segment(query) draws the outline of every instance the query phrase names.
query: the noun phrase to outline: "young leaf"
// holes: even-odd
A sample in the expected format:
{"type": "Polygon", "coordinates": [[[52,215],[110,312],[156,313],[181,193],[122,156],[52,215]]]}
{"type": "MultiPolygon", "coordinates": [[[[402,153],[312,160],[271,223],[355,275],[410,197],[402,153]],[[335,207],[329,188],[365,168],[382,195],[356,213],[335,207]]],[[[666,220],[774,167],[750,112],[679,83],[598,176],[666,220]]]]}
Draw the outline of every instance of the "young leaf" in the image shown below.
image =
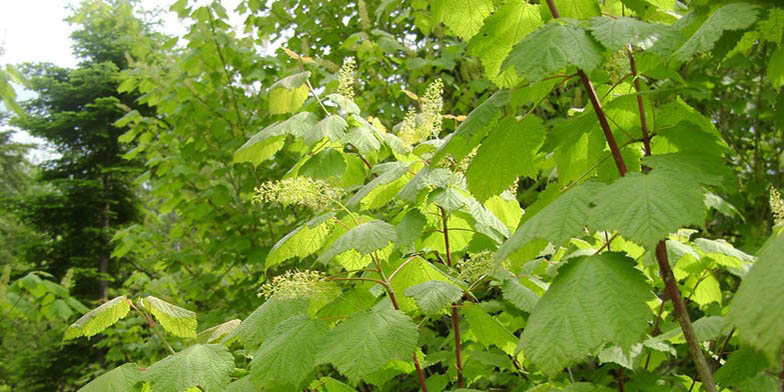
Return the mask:
{"type": "Polygon", "coordinates": [[[266,301],[245,319],[240,324],[225,340],[228,342],[236,337],[242,342],[249,351],[257,349],[267,338],[275,327],[283,321],[295,315],[304,314],[308,311],[309,303],[307,299],[300,298],[290,299],[278,299],[273,297],[266,301]]]}
{"type": "Polygon", "coordinates": [[[82,336],[90,337],[104,330],[126,316],[130,309],[130,304],[128,300],[125,296],[120,296],[108,301],[84,315],[74,323],[69,326],[65,331],[64,340],[66,340],[82,336]]]}
{"type": "Polygon", "coordinates": [[[193,387],[208,391],[218,390],[224,390],[230,382],[230,373],[235,369],[234,358],[225,346],[216,344],[196,344],[163,359],[150,366],[144,373],[144,381],[149,382],[152,390],[156,392],[181,392],[193,387]]]}
{"type": "Polygon", "coordinates": [[[327,332],[327,328],[324,322],[320,320],[312,320],[305,314],[289,318],[276,326],[254,356],[251,366],[251,380],[259,387],[285,386],[291,390],[299,390],[314,366],[318,345],[327,332]]]}
{"type": "Polygon", "coordinates": [[[480,201],[484,201],[510,187],[518,176],[533,177],[537,172],[537,153],[545,139],[545,131],[541,121],[536,117],[530,116],[519,122],[512,117],[504,118],[483,142],[469,166],[466,173],[466,179],[469,190],[480,201]]]}
{"type": "Polygon", "coordinates": [[[78,390],[78,392],[132,391],[136,390],[137,384],[142,380],[142,374],[138,365],[134,363],[127,363],[107,372],[96,378],[86,385],[78,390]]]}
{"type": "Polygon", "coordinates": [[[321,249],[329,235],[333,225],[331,220],[335,213],[328,213],[317,216],[286,235],[273,246],[268,255],[265,264],[267,269],[294,257],[303,258],[312,254],[321,249]]]}
{"type": "Polygon", "coordinates": [[[678,61],[683,62],[688,60],[696,54],[703,53],[711,50],[716,42],[722,35],[725,31],[740,30],[747,28],[756,21],[759,7],[749,3],[739,2],[725,5],[720,8],[710,15],[699,28],[671,57],[678,61]]]}
{"type": "Polygon", "coordinates": [[[317,357],[317,363],[332,363],[342,373],[350,379],[354,380],[380,369],[392,359],[409,360],[415,351],[418,333],[417,327],[408,316],[397,310],[383,310],[363,311],[352,315],[328,333],[321,345],[317,357]]]}
{"type": "Polygon", "coordinates": [[[647,174],[631,173],[608,186],[594,197],[596,207],[591,210],[588,222],[590,228],[596,231],[603,230],[618,231],[624,238],[645,246],[651,247],[671,233],[689,225],[702,225],[705,217],[704,197],[702,189],[686,172],[675,176],[673,172],[654,170],[647,174]]]}
{"type": "Polygon", "coordinates": [[[196,313],[191,311],[169,303],[153,296],[149,296],[143,299],[143,305],[154,315],[156,319],[163,327],[167,331],[177,336],[188,338],[195,338],[196,334],[197,324],[196,313]]]}
{"type": "Polygon", "coordinates": [[[241,320],[236,319],[205,329],[197,334],[197,341],[200,343],[217,343],[230,334],[241,324],[241,320]]]}
{"type": "Polygon", "coordinates": [[[501,72],[513,65],[518,73],[529,81],[537,81],[569,66],[574,66],[588,72],[598,67],[604,59],[602,49],[584,29],[576,24],[567,22],[563,23],[557,21],[546,24],[534,32],[528,35],[515,45],[501,66],[501,72]]]}
{"type": "Polygon", "coordinates": [[[537,239],[544,239],[556,245],[560,245],[569,239],[580,234],[587,220],[591,200],[595,194],[605,187],[602,183],[587,182],[577,186],[561,195],[524,222],[518,229],[499,249],[496,255],[496,261],[501,262],[531,241],[537,239]]]}
{"type": "Polygon", "coordinates": [[[301,112],[284,121],[275,123],[267,127],[252,137],[234,153],[234,163],[245,162],[250,162],[257,165],[275,155],[283,146],[285,142],[286,135],[292,135],[301,137],[317,123],[317,117],[309,112],[301,112]]]}
{"type": "Polygon", "coordinates": [[[412,286],[405,290],[405,295],[414,298],[417,305],[422,312],[429,315],[435,315],[441,312],[447,306],[458,301],[463,295],[463,290],[456,286],[447,282],[436,280],[433,280],[412,286]]]}
{"type": "Polygon", "coordinates": [[[627,350],[642,339],[652,315],[646,302],[654,298],[644,276],[634,268],[634,260],[616,253],[605,253],[576,259],[561,267],[557,276],[532,313],[520,338],[518,348],[547,375],[554,375],[565,367],[578,362],[588,355],[597,353],[604,345],[610,343],[618,345],[627,350]]]}
{"type": "Polygon", "coordinates": [[[540,15],[540,4],[530,4],[523,0],[506,1],[498,10],[486,19],[484,24],[478,33],[471,40],[467,49],[469,53],[479,58],[485,70],[485,75],[492,81],[501,87],[511,87],[517,84],[519,78],[512,69],[499,74],[501,64],[515,44],[528,34],[532,32],[542,25],[542,19],[540,15]]]}
{"type": "Polygon", "coordinates": [[[288,76],[282,79],[270,86],[269,107],[270,114],[279,114],[292,113],[298,110],[303,104],[307,98],[308,94],[308,89],[304,82],[310,77],[310,72],[307,71],[288,76]]]}
{"type": "Polygon", "coordinates": [[[355,227],[340,237],[334,242],[319,256],[318,260],[322,262],[326,262],[341,254],[350,250],[356,250],[361,256],[365,256],[375,251],[385,248],[390,242],[394,241],[396,234],[395,227],[381,220],[375,220],[355,227]]]}
{"type": "Polygon", "coordinates": [[[442,22],[454,33],[465,40],[469,39],[479,31],[483,24],[484,19],[494,11],[493,0],[434,0],[432,6],[434,19],[438,22],[442,22]]]}
{"type": "Polygon", "coordinates": [[[784,230],[779,229],[775,230],[759,252],[757,261],[743,280],[730,305],[730,309],[727,317],[729,321],[738,328],[740,340],[767,355],[770,359],[779,358],[784,340],[784,287],[781,283],[781,276],[784,276],[784,230]]]}

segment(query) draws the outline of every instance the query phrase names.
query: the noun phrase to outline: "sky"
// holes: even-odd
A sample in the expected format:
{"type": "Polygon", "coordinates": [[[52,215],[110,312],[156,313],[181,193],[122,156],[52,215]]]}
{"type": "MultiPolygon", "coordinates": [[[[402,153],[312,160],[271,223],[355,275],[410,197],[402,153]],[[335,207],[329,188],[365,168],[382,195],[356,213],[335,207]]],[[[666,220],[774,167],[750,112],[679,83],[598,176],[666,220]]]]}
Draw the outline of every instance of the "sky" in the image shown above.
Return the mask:
{"type": "MultiPolygon", "coordinates": [[[[0,66],[7,64],[17,64],[25,62],[50,62],[63,67],[74,67],[79,61],[72,55],[69,35],[73,30],[64,19],[71,13],[66,7],[70,4],[78,4],[78,0],[0,0],[0,45],[5,50],[0,59],[0,66]]],[[[182,35],[185,31],[185,26],[173,12],[168,12],[168,8],[176,0],[140,0],[140,6],[145,9],[153,9],[158,8],[167,10],[162,16],[164,24],[162,30],[170,35],[182,35]]],[[[52,152],[45,147],[42,142],[22,132],[15,132],[15,140],[27,143],[33,142],[39,144],[39,148],[32,151],[29,157],[35,163],[52,157],[52,152]]],[[[19,101],[32,97],[31,92],[17,89],[19,101]]],[[[232,10],[239,0],[226,0],[222,2],[227,10],[232,10]]],[[[202,3],[205,1],[195,0],[189,3],[202,3]]]]}

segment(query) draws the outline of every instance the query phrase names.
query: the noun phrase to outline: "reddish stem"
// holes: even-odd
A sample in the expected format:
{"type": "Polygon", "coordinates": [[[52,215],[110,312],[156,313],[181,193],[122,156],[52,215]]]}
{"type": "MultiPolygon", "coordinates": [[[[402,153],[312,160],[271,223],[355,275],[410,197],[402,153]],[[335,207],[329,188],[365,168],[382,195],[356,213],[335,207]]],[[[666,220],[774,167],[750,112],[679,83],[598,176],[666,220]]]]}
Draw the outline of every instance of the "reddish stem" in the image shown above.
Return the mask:
{"type": "MultiPolygon", "coordinates": [[[[422,392],[428,392],[426,384],[425,377],[417,356],[414,351],[413,359],[418,377],[420,386],[422,392]]],[[[399,306],[395,296],[394,292],[389,284],[386,285],[387,292],[394,308],[399,311],[399,306]]]]}
{"type": "Polygon", "coordinates": [[[456,360],[457,382],[459,388],[464,388],[464,383],[462,362],[461,347],[461,343],[459,323],[459,314],[457,305],[452,305],[452,319],[454,331],[455,344],[456,350],[456,360]]]}
{"type": "Polygon", "coordinates": [[[638,75],[636,67],[636,63],[631,49],[628,49],[628,55],[630,63],[630,67],[633,79],[634,86],[637,93],[637,101],[641,124],[642,138],[644,148],[645,156],[651,156],[651,151],[650,140],[642,95],[640,95],[641,89],[638,75]]]}

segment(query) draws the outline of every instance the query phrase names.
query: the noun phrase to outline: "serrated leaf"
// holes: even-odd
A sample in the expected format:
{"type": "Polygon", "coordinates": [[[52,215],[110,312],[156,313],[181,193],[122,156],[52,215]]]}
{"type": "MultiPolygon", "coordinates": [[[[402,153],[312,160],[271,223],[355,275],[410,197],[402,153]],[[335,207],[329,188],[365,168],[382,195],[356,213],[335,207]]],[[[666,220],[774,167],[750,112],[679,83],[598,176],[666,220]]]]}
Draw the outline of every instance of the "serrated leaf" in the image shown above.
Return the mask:
{"type": "Polygon", "coordinates": [[[233,161],[236,163],[243,162],[252,162],[255,166],[270,158],[282,148],[285,142],[286,135],[290,135],[301,137],[317,123],[317,117],[309,112],[303,112],[295,115],[284,121],[277,122],[267,127],[252,137],[242,146],[235,152],[233,161]]]}
{"type": "Polygon", "coordinates": [[[365,256],[373,252],[385,248],[390,242],[394,241],[396,234],[395,227],[381,220],[377,220],[358,225],[340,237],[334,242],[319,256],[318,260],[322,262],[327,262],[339,255],[350,250],[356,250],[361,256],[365,256]]]}
{"type": "MultiPolygon", "coordinates": [[[[410,287],[430,281],[439,281],[448,282],[451,280],[442,272],[428,261],[420,257],[416,257],[415,259],[410,261],[404,266],[390,279],[392,289],[397,293],[405,293],[410,287]]],[[[397,299],[400,310],[406,312],[412,311],[416,309],[416,300],[398,294],[397,299]]],[[[403,260],[398,260],[399,263],[392,267],[397,267],[402,264],[403,260]]]]}
{"type": "Polygon", "coordinates": [[[643,338],[652,314],[646,302],[654,298],[644,277],[635,267],[634,260],[617,253],[605,253],[577,259],[561,267],[557,276],[532,313],[520,338],[519,349],[546,374],[553,375],[570,365],[578,362],[588,355],[595,354],[606,344],[616,344],[627,350],[643,338]]]}
{"type": "Polygon", "coordinates": [[[436,21],[442,22],[454,33],[465,40],[469,39],[479,31],[483,24],[484,19],[492,13],[494,9],[494,5],[492,0],[435,0],[432,4],[433,15],[436,21]]]}
{"type": "Polygon", "coordinates": [[[656,170],[667,171],[674,175],[681,176],[686,175],[690,176],[697,182],[704,185],[727,186],[733,183],[734,171],[726,165],[721,156],[704,154],[698,151],[680,151],[673,153],[648,156],[643,159],[644,164],[656,170]]]}
{"type": "Polygon", "coordinates": [[[153,391],[158,392],[182,392],[189,388],[196,387],[206,391],[217,391],[224,390],[230,383],[230,373],[235,369],[234,358],[225,346],[217,344],[196,344],[163,359],[150,366],[144,373],[144,381],[149,382],[153,391]]]}
{"type": "Polygon", "coordinates": [[[285,299],[279,299],[274,297],[269,299],[246,318],[239,325],[226,339],[226,342],[238,337],[248,350],[255,350],[265,341],[272,331],[278,324],[287,319],[296,315],[305,314],[308,310],[309,305],[308,300],[303,298],[285,299]]]}
{"type": "Polygon", "coordinates": [[[268,255],[264,267],[268,269],[273,266],[281,263],[293,257],[304,258],[318,251],[325,243],[331,231],[333,224],[331,220],[335,213],[327,213],[316,217],[289,233],[280,240],[273,246],[268,255]]]}
{"type": "Polygon", "coordinates": [[[463,290],[456,286],[447,282],[436,280],[431,280],[408,288],[404,291],[406,296],[413,297],[419,309],[424,313],[430,315],[434,315],[439,313],[447,306],[458,301],[463,295],[463,290]]]}
{"type": "Polygon", "coordinates": [[[188,338],[195,338],[196,334],[197,324],[196,313],[178,306],[172,304],[153,296],[148,296],[142,300],[144,305],[150,311],[165,330],[177,336],[188,338]]]}
{"type": "Polygon", "coordinates": [[[784,274],[784,236],[782,229],[776,229],[759,252],[757,260],[742,282],[731,303],[727,319],[738,328],[739,338],[745,343],[765,354],[771,359],[779,357],[784,339],[784,286],[781,279],[784,274]]]}
{"type": "Polygon", "coordinates": [[[685,226],[703,224],[705,215],[704,196],[701,187],[688,175],[675,176],[673,172],[652,170],[649,174],[630,173],[611,184],[594,197],[596,205],[589,214],[588,225],[593,230],[618,231],[624,238],[645,246],[652,247],[669,234],[685,226]]]}
{"type": "Polygon", "coordinates": [[[533,240],[538,239],[544,239],[556,245],[560,245],[571,238],[577,236],[581,233],[589,215],[590,202],[596,193],[605,187],[602,183],[586,182],[562,194],[524,222],[512,236],[501,246],[496,254],[496,262],[501,262],[533,240]]]}
{"type": "Polygon", "coordinates": [[[326,117],[315,124],[315,126],[304,135],[304,139],[305,143],[312,145],[326,138],[333,142],[339,142],[345,138],[345,132],[347,128],[347,123],[343,117],[334,114],[326,117]]]}
{"type": "Polygon", "coordinates": [[[138,365],[134,363],[127,363],[107,372],[96,378],[89,383],[78,390],[78,392],[124,392],[135,391],[142,378],[142,374],[138,365]]]}
{"type": "Polygon", "coordinates": [[[326,148],[309,158],[298,170],[298,174],[316,179],[321,179],[328,180],[334,178],[342,178],[346,170],[347,165],[343,154],[332,148],[326,148]]]}
{"type": "Polygon", "coordinates": [[[130,304],[128,300],[125,296],[119,296],[103,304],[84,315],[66,329],[64,336],[64,340],[66,340],[82,336],[89,337],[93,336],[107,328],[126,316],[130,309],[130,304]]]}
{"type": "Polygon", "coordinates": [[[365,375],[381,369],[392,359],[409,360],[415,352],[418,333],[417,327],[408,316],[398,310],[383,310],[363,311],[354,314],[339,324],[327,334],[320,347],[317,357],[317,363],[332,363],[339,371],[350,379],[356,380],[365,375]]]}
{"type": "Polygon", "coordinates": [[[477,338],[479,342],[486,346],[495,345],[509,355],[513,357],[515,353],[516,337],[497,320],[476,304],[466,303],[460,308],[460,312],[469,324],[471,333],[477,338]]]}
{"type": "Polygon", "coordinates": [[[412,166],[401,162],[395,162],[392,166],[376,177],[357,191],[349,200],[346,205],[350,207],[355,207],[361,203],[364,199],[366,197],[377,188],[381,186],[393,183],[407,173],[412,166]]]}
{"type": "Polygon", "coordinates": [[[781,88],[784,84],[784,48],[779,47],[771,54],[767,68],[767,76],[771,83],[774,88],[781,88]]]}
{"type": "Polygon", "coordinates": [[[573,23],[561,23],[556,21],[546,24],[534,32],[528,35],[515,45],[500,67],[502,72],[510,66],[514,66],[518,73],[529,81],[538,81],[568,66],[573,66],[582,69],[586,72],[590,72],[599,66],[604,59],[602,49],[586,31],[578,25],[573,23]]]}
{"type": "Polygon", "coordinates": [[[241,324],[241,320],[237,319],[234,319],[203,330],[197,334],[197,341],[200,343],[217,343],[230,334],[241,324]]]}
{"type": "Polygon", "coordinates": [[[661,24],[645,22],[640,20],[628,17],[610,18],[612,17],[598,17],[591,20],[589,29],[594,37],[607,48],[613,51],[626,48],[631,45],[644,49],[648,49],[661,40],[675,40],[679,39],[679,35],[670,26],[661,24]]]}
{"type": "Polygon", "coordinates": [[[725,5],[713,12],[705,21],[672,56],[675,60],[682,62],[686,61],[696,54],[704,53],[711,50],[716,42],[725,31],[740,30],[747,28],[756,21],[759,7],[749,3],[739,2],[725,5]]]}
{"type": "Polygon", "coordinates": [[[485,135],[491,125],[500,113],[500,109],[509,102],[509,90],[499,90],[471,111],[467,117],[439,148],[431,159],[431,165],[435,166],[437,163],[448,155],[451,155],[455,160],[459,161],[469,154],[485,135]]]}
{"type": "Polygon", "coordinates": [[[292,390],[299,390],[314,366],[318,345],[327,332],[326,324],[320,320],[312,320],[306,315],[298,315],[285,320],[276,326],[254,356],[251,366],[250,374],[254,384],[260,387],[286,387],[292,390]]]}
{"type": "Polygon", "coordinates": [[[277,88],[271,90],[269,96],[269,113],[274,115],[277,114],[282,114],[293,113],[300,109],[308,97],[308,88],[304,85],[293,89],[277,88]]]}
{"type": "Polygon", "coordinates": [[[515,44],[528,34],[534,31],[543,24],[538,4],[530,4],[523,0],[506,1],[497,11],[487,18],[478,33],[471,40],[467,49],[470,54],[478,57],[484,67],[486,77],[501,87],[512,87],[520,80],[513,69],[500,73],[501,64],[515,44]]]}
{"type": "Polygon", "coordinates": [[[769,364],[766,358],[755,350],[747,348],[743,348],[730,354],[727,360],[724,364],[715,374],[715,380],[723,387],[737,387],[747,380],[752,378],[769,367],[769,364]]]}
{"type": "Polygon", "coordinates": [[[418,209],[413,209],[408,211],[401,221],[396,227],[396,239],[395,244],[401,251],[404,254],[413,252],[413,248],[417,239],[422,233],[427,222],[425,217],[418,209]]]}
{"type": "Polygon", "coordinates": [[[511,117],[505,118],[492,130],[490,134],[482,143],[467,169],[466,174],[466,182],[471,193],[480,201],[485,201],[491,196],[499,194],[510,187],[518,177],[535,177],[538,170],[537,165],[537,154],[545,138],[545,131],[541,121],[536,117],[530,116],[520,121],[511,117]]]}
{"type": "Polygon", "coordinates": [[[540,298],[539,296],[535,294],[532,290],[520,283],[520,281],[515,277],[511,277],[503,280],[502,289],[503,298],[511,303],[518,308],[529,313],[533,311],[540,298]]]}

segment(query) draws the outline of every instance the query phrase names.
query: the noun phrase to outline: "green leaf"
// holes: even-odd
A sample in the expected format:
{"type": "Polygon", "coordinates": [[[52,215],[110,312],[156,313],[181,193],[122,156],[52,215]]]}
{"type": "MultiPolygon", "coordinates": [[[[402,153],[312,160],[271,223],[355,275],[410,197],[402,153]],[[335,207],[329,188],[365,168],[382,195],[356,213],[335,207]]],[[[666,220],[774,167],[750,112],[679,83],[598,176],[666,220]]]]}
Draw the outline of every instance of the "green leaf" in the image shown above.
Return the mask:
{"type": "Polygon", "coordinates": [[[322,179],[327,180],[334,177],[340,179],[343,175],[347,167],[343,154],[332,148],[326,148],[309,158],[298,170],[298,174],[316,179],[322,179]]]}
{"type": "MultiPolygon", "coordinates": [[[[383,165],[387,166],[384,171],[357,191],[349,200],[346,205],[350,207],[355,207],[358,205],[376,189],[385,185],[391,184],[400,178],[409,171],[412,166],[401,162],[395,162],[391,164],[384,164],[375,166],[374,169],[378,168],[383,165]]],[[[376,205],[379,203],[367,203],[370,205],[376,205]]],[[[399,190],[392,195],[393,197],[399,190]]]]}
{"type": "Polygon", "coordinates": [[[740,30],[744,29],[752,25],[756,20],[758,15],[759,7],[749,3],[739,2],[725,5],[718,9],[705,20],[705,21],[691,36],[671,57],[678,61],[683,62],[689,60],[693,55],[710,51],[725,31],[740,30]]]}
{"type": "Polygon", "coordinates": [[[498,10],[486,19],[484,24],[478,33],[471,40],[467,49],[469,53],[479,58],[484,68],[486,77],[501,87],[511,87],[517,84],[519,78],[513,70],[507,70],[500,74],[501,63],[507,56],[515,43],[519,42],[524,37],[542,25],[542,20],[539,9],[540,5],[530,4],[523,0],[513,0],[505,2],[498,10]]]}
{"type": "Polygon", "coordinates": [[[394,240],[396,236],[395,227],[381,220],[377,220],[358,225],[340,237],[334,242],[319,256],[318,260],[322,262],[327,262],[339,255],[350,250],[356,250],[361,256],[365,256],[375,251],[385,248],[388,244],[394,240]]]}
{"type": "Polygon", "coordinates": [[[767,72],[767,76],[774,88],[781,88],[784,84],[784,48],[779,47],[772,53],[768,65],[767,72]]]}
{"type": "Polygon", "coordinates": [[[439,161],[450,154],[455,160],[459,161],[469,154],[485,135],[488,129],[498,116],[501,108],[509,102],[509,94],[508,90],[499,90],[486,100],[471,111],[467,117],[436,152],[431,159],[431,165],[435,166],[439,161]]]}
{"type": "Polygon", "coordinates": [[[503,280],[502,289],[503,298],[511,303],[518,308],[529,313],[533,311],[540,298],[539,296],[535,294],[532,290],[520,283],[520,282],[515,276],[503,280]]]}
{"type": "Polygon", "coordinates": [[[654,298],[644,276],[635,267],[634,260],[616,253],[605,253],[577,259],[561,267],[557,276],[532,313],[520,338],[519,349],[546,374],[555,375],[564,368],[578,362],[588,355],[595,354],[606,344],[616,344],[627,350],[635,343],[640,342],[645,335],[652,313],[646,302],[654,298]]]}
{"type": "Polygon", "coordinates": [[[486,346],[495,345],[509,355],[514,356],[515,352],[516,340],[515,336],[495,318],[491,316],[484,310],[479,305],[466,303],[460,308],[460,312],[469,324],[471,332],[479,342],[486,346]]]}
{"type": "MultiPolygon", "coordinates": [[[[596,0],[553,0],[555,6],[561,18],[588,19],[595,16],[599,16],[601,12],[599,5],[596,0]]],[[[541,11],[543,18],[546,20],[552,19],[552,16],[549,7],[543,4],[541,11]]]]}
{"type": "MultiPolygon", "coordinates": [[[[430,281],[437,281],[450,282],[451,280],[440,270],[427,260],[417,256],[415,259],[410,261],[404,266],[390,279],[392,289],[397,293],[405,293],[410,287],[430,281]]],[[[404,312],[409,312],[417,309],[415,300],[398,294],[397,300],[400,310],[404,312]]],[[[397,269],[404,261],[401,259],[393,263],[391,267],[397,269]]]]}
{"type": "Polygon", "coordinates": [[[231,334],[240,324],[242,320],[235,319],[206,329],[197,334],[197,341],[200,343],[218,343],[225,337],[231,334]]]}
{"type": "Polygon", "coordinates": [[[779,228],[773,233],[760,250],[757,261],[743,280],[731,303],[727,319],[737,327],[741,341],[767,355],[770,359],[779,358],[784,340],[784,286],[781,278],[784,274],[784,232],[779,228]]]}
{"type": "Polygon", "coordinates": [[[302,259],[318,251],[325,243],[329,235],[334,224],[332,220],[334,213],[326,213],[312,219],[286,235],[273,246],[267,257],[265,267],[268,269],[289,259],[295,257],[302,259]]]}
{"type": "Polygon", "coordinates": [[[703,189],[688,174],[676,175],[672,172],[652,170],[649,174],[630,173],[608,186],[595,197],[596,207],[592,209],[587,222],[590,228],[596,231],[602,230],[617,231],[626,239],[651,248],[659,241],[680,228],[691,225],[699,226],[704,223],[705,211],[703,189]]]}
{"type": "Polygon", "coordinates": [[[303,104],[307,98],[309,89],[305,83],[310,75],[310,71],[305,71],[297,74],[291,75],[282,79],[270,86],[269,108],[270,114],[279,114],[292,113],[298,110],[303,104]]]}
{"type": "Polygon", "coordinates": [[[673,153],[649,156],[643,159],[644,164],[658,171],[666,171],[675,176],[681,176],[686,175],[691,176],[693,180],[701,184],[728,187],[733,183],[734,171],[726,165],[723,158],[718,155],[710,155],[697,151],[680,151],[673,153]]]}
{"type": "Polygon", "coordinates": [[[333,142],[339,142],[345,138],[345,132],[347,128],[347,123],[341,116],[332,114],[326,117],[320,121],[310,130],[304,135],[304,140],[306,144],[312,145],[326,138],[333,142]]]}
{"type": "Polygon", "coordinates": [[[767,359],[756,351],[748,348],[743,348],[730,354],[726,362],[715,374],[715,381],[725,388],[739,386],[745,381],[752,378],[769,367],[767,359]]]}
{"type": "Polygon", "coordinates": [[[529,81],[538,81],[568,66],[574,66],[589,73],[600,65],[604,59],[601,46],[579,25],[572,23],[563,23],[556,21],[546,24],[527,36],[514,46],[509,54],[502,64],[501,72],[513,65],[518,73],[529,81]]]}
{"type": "Polygon", "coordinates": [[[156,392],[182,392],[189,388],[196,387],[206,391],[216,391],[223,390],[231,383],[230,374],[235,368],[234,359],[231,353],[225,346],[216,344],[205,345],[201,344],[196,344],[163,359],[150,366],[144,373],[144,380],[150,383],[152,390],[156,392]]]}
{"type": "Polygon", "coordinates": [[[142,378],[142,374],[138,365],[134,363],[127,363],[103,374],[96,378],[86,385],[78,390],[78,392],[118,392],[135,391],[142,378]]]}
{"type": "Polygon", "coordinates": [[[364,311],[353,314],[328,333],[321,345],[317,357],[317,363],[332,363],[339,371],[350,379],[355,380],[365,375],[381,369],[392,359],[409,360],[415,352],[418,333],[417,327],[408,316],[397,310],[384,310],[364,311]]]}
{"type": "Polygon", "coordinates": [[[434,315],[439,313],[447,306],[458,301],[463,295],[463,290],[456,286],[447,282],[436,280],[431,280],[408,288],[404,291],[406,296],[413,297],[417,305],[422,312],[429,315],[434,315]]]}
{"type": "Polygon", "coordinates": [[[252,137],[234,153],[234,163],[245,162],[250,162],[257,165],[275,155],[284,145],[286,135],[292,135],[301,137],[316,124],[317,118],[315,115],[309,112],[303,112],[295,115],[284,121],[275,123],[267,127],[252,137]]]}
{"type": "Polygon", "coordinates": [[[66,340],[82,336],[90,337],[99,333],[127,315],[130,309],[130,304],[128,300],[125,296],[119,296],[103,304],[84,315],[74,323],[69,326],[65,331],[64,340],[66,340]]]}
{"type": "Polygon", "coordinates": [[[501,262],[533,240],[538,239],[544,239],[556,245],[562,244],[571,238],[577,236],[581,233],[589,215],[590,202],[595,194],[605,187],[602,183],[586,182],[564,193],[525,221],[511,237],[501,246],[496,254],[496,262],[501,262]]]}
{"type": "Polygon", "coordinates": [[[422,233],[427,222],[425,216],[417,209],[413,209],[408,211],[401,221],[396,227],[396,239],[395,243],[402,253],[404,254],[413,252],[413,249],[416,241],[422,233]]]}
{"type": "Polygon", "coordinates": [[[589,29],[594,37],[607,48],[612,51],[615,51],[626,48],[630,45],[644,49],[648,49],[661,40],[673,40],[679,38],[678,33],[674,31],[670,26],[661,24],[644,22],[634,18],[626,17],[613,18],[609,17],[599,17],[591,20],[589,29]]]}
{"type": "Polygon", "coordinates": [[[188,338],[196,338],[197,321],[196,317],[196,313],[191,311],[169,303],[153,296],[147,296],[143,301],[143,305],[152,313],[165,330],[177,336],[188,338]]]}
{"type": "Polygon", "coordinates": [[[270,298],[240,323],[240,325],[224,340],[229,341],[236,337],[243,343],[248,350],[254,350],[264,342],[276,326],[283,321],[291,317],[302,314],[306,314],[309,306],[308,300],[303,298],[287,299],[270,298]]]}
{"type": "Polygon", "coordinates": [[[433,0],[432,7],[434,17],[437,22],[442,22],[454,33],[465,40],[469,39],[477,33],[481,28],[486,17],[490,15],[494,9],[493,0],[433,0]]]}
{"type": "Polygon", "coordinates": [[[530,116],[521,121],[511,117],[504,118],[493,130],[478,149],[466,172],[466,179],[469,190],[480,201],[485,201],[491,196],[499,194],[510,187],[519,176],[530,177],[535,177],[538,170],[537,159],[538,151],[544,141],[545,131],[541,121],[536,117],[530,116]]]}
{"type": "Polygon", "coordinates": [[[254,356],[250,372],[253,383],[260,387],[284,386],[292,390],[299,390],[314,366],[318,345],[327,332],[327,328],[324,322],[318,319],[312,320],[306,315],[298,315],[285,320],[276,326],[254,356]]]}

